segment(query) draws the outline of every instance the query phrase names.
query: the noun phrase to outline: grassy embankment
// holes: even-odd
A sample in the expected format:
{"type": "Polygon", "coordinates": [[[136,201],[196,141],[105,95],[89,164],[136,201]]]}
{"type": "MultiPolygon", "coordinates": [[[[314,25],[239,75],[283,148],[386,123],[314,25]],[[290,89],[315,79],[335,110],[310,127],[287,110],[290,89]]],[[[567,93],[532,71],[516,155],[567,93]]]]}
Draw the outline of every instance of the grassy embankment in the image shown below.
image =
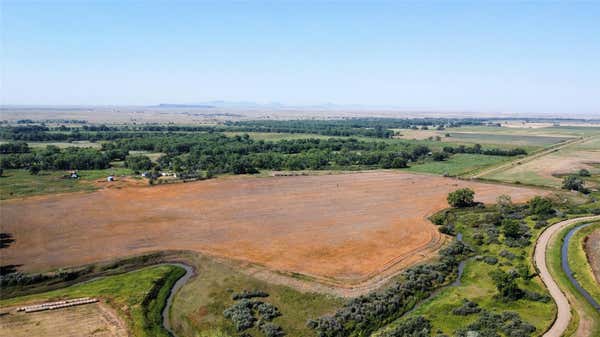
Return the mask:
{"type": "MultiPolygon", "coordinates": [[[[373,336],[378,336],[383,332],[396,327],[400,322],[409,317],[422,316],[431,321],[433,333],[440,331],[450,336],[459,328],[465,327],[476,320],[479,315],[459,316],[452,313],[453,309],[460,307],[465,299],[475,302],[483,309],[491,312],[500,313],[506,311],[518,312],[522,319],[536,327],[536,335],[541,334],[552,322],[557,309],[553,301],[545,302],[522,299],[514,301],[507,301],[497,297],[498,291],[489,273],[497,269],[507,270],[520,265],[526,265],[531,273],[533,273],[532,257],[535,239],[542,230],[534,228],[534,221],[530,218],[526,219],[532,234],[531,244],[525,247],[509,247],[503,243],[481,244],[477,243],[473,236],[485,217],[485,210],[466,210],[457,212],[456,231],[463,233],[463,240],[476,249],[476,256],[487,257],[491,256],[499,259],[497,264],[491,265],[476,257],[467,260],[460,285],[446,287],[431,298],[426,300],[413,311],[376,332],[373,336]],[[512,253],[515,257],[511,259],[499,256],[502,250],[512,253]]],[[[528,281],[518,280],[519,288],[547,295],[549,295],[538,276],[528,281]]],[[[551,219],[552,223],[559,219],[551,219]]],[[[500,241],[504,240],[501,234],[500,241]]]]}
{"type": "MultiPolygon", "coordinates": [[[[572,310],[572,318],[568,328],[563,336],[572,336],[576,331],[580,323],[581,318],[577,312],[584,313],[586,321],[590,323],[588,334],[590,336],[596,336],[600,335],[600,313],[594,310],[569,280],[563,271],[561,265],[561,248],[565,237],[570,230],[579,224],[575,224],[564,229],[550,242],[547,254],[547,260],[549,269],[554,278],[557,282],[562,290],[567,292],[566,293],[570,303],[575,310],[572,310]]],[[[582,255],[578,253],[574,250],[570,249],[569,262],[578,280],[585,274],[581,268],[585,268],[584,263],[581,259],[582,255]]],[[[571,241],[576,245],[575,236],[571,241]]]]}
{"type": "MultiPolygon", "coordinates": [[[[202,256],[194,255],[191,261],[197,272],[197,276],[191,279],[179,292],[174,301],[171,312],[172,324],[178,335],[185,336],[218,337],[234,337],[239,334],[231,322],[223,316],[223,311],[235,302],[231,299],[233,294],[246,290],[262,290],[270,295],[266,298],[261,300],[275,305],[283,315],[274,319],[273,323],[281,326],[288,337],[303,337],[314,336],[315,332],[306,326],[307,320],[332,312],[343,304],[344,300],[333,296],[314,293],[303,293],[289,287],[268,283],[249,276],[239,271],[239,268],[233,267],[202,256]]],[[[264,336],[255,327],[246,331],[252,336],[264,336]]]]}
{"type": "Polygon", "coordinates": [[[99,279],[48,292],[18,297],[0,301],[0,306],[4,307],[35,302],[36,303],[61,299],[84,297],[98,297],[113,307],[127,324],[133,335],[139,337],[167,337],[168,333],[162,328],[162,318],[161,313],[172,285],[185,273],[185,269],[175,266],[161,265],[113,276],[104,277],[99,279]]]}
{"type": "Polygon", "coordinates": [[[584,243],[586,237],[596,230],[600,230],[600,221],[587,227],[581,229],[574,234],[569,244],[569,250],[568,259],[570,267],[574,274],[574,276],[584,289],[600,304],[600,287],[595,279],[585,250],[584,243]]]}

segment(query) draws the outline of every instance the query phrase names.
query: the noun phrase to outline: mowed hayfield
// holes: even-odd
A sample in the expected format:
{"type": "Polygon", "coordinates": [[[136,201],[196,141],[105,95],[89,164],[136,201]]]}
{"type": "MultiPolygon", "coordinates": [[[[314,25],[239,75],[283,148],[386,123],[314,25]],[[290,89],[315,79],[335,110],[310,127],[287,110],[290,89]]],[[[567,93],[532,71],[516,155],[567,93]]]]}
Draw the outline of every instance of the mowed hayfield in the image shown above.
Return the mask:
{"type": "Polygon", "coordinates": [[[118,337],[127,337],[128,333],[125,325],[110,308],[103,304],[98,303],[90,304],[56,310],[31,313],[13,313],[6,315],[0,317],[0,337],[19,337],[42,336],[52,337],[71,336],[118,337]]]}
{"type": "Polygon", "coordinates": [[[0,310],[5,314],[0,317],[0,336],[12,337],[39,336],[57,337],[61,336],[91,336],[114,337],[136,336],[143,337],[166,337],[167,333],[162,328],[161,312],[163,304],[174,282],[186,272],[182,268],[169,265],[160,265],[112,276],[102,277],[68,287],[36,294],[0,300],[0,310]],[[32,313],[16,312],[17,307],[83,297],[93,297],[99,299],[98,303],[82,305],[73,307],[32,313]],[[156,285],[160,286],[156,292],[156,285]]]}
{"type": "Polygon", "coordinates": [[[15,242],[3,251],[3,263],[21,265],[23,270],[41,270],[82,264],[150,251],[173,249],[198,251],[227,258],[255,263],[271,269],[299,273],[347,284],[360,282],[390,268],[405,267],[430,256],[444,241],[437,229],[426,217],[447,206],[446,197],[449,192],[462,187],[472,187],[476,192],[478,201],[493,203],[500,194],[510,194],[515,202],[523,202],[536,195],[549,193],[534,189],[463,181],[435,176],[400,173],[396,171],[372,171],[361,173],[331,175],[263,178],[242,176],[227,177],[192,183],[146,187],[131,187],[119,189],[105,189],[95,192],[31,197],[26,199],[2,201],[2,232],[13,234],[15,242]]]}
{"type": "Polygon", "coordinates": [[[443,142],[462,144],[472,144],[477,143],[494,147],[506,148],[509,147],[523,147],[529,152],[570,140],[580,137],[589,136],[600,135],[600,127],[572,126],[554,126],[538,128],[492,127],[488,126],[471,126],[467,127],[449,128],[445,130],[426,130],[396,129],[401,134],[396,138],[423,140],[432,137],[440,137],[443,142]]]}
{"type": "Polygon", "coordinates": [[[517,182],[528,184],[560,188],[562,183],[562,176],[569,174],[576,174],[581,169],[588,169],[593,175],[600,174],[600,170],[597,165],[600,164],[600,136],[586,138],[586,139],[576,142],[529,161],[525,160],[507,169],[495,171],[483,176],[484,179],[495,180],[512,183],[517,182]]]}

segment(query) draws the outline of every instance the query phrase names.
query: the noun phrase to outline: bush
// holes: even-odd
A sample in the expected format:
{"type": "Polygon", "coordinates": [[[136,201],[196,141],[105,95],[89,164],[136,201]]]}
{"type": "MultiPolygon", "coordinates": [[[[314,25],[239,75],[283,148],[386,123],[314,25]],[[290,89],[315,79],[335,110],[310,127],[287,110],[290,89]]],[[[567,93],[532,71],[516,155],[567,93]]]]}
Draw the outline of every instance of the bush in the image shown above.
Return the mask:
{"type": "Polygon", "coordinates": [[[236,327],[237,331],[243,331],[253,327],[256,320],[253,314],[253,311],[256,305],[257,307],[257,302],[245,299],[242,299],[230,307],[226,309],[223,313],[224,316],[232,321],[236,327]]]}
{"type": "Polygon", "coordinates": [[[426,319],[422,316],[418,316],[409,318],[403,321],[390,331],[385,332],[382,336],[385,337],[429,337],[431,330],[431,322],[426,319]]]}
{"type": "Polygon", "coordinates": [[[285,334],[280,326],[277,325],[269,322],[270,323],[264,323],[259,326],[259,328],[263,334],[267,337],[280,337],[285,336],[285,334]]]}
{"type": "Polygon", "coordinates": [[[260,297],[260,298],[264,298],[269,296],[269,294],[263,291],[257,290],[250,291],[244,290],[240,293],[236,293],[232,295],[232,299],[235,300],[246,299],[260,297]]]}
{"type": "Polygon", "coordinates": [[[403,158],[397,157],[393,159],[391,163],[391,167],[389,168],[405,168],[409,165],[407,165],[407,160],[403,158]]]}
{"type": "Polygon", "coordinates": [[[545,220],[538,220],[534,226],[535,229],[538,229],[546,227],[548,224],[549,223],[545,220]]]}
{"type": "Polygon", "coordinates": [[[577,191],[585,193],[586,193],[590,192],[584,187],[584,181],[578,177],[573,175],[569,175],[563,179],[563,183],[562,188],[568,190],[577,191]]]}
{"type": "Polygon", "coordinates": [[[465,207],[469,207],[474,205],[474,191],[469,188],[463,188],[450,193],[447,198],[448,203],[453,207],[461,208],[465,207]]]}
{"type": "Polygon", "coordinates": [[[446,222],[447,216],[447,212],[443,211],[442,212],[438,212],[430,216],[429,220],[434,224],[440,226],[445,224],[446,222]]]}
{"type": "Polygon", "coordinates": [[[498,259],[496,257],[492,256],[485,256],[483,259],[484,262],[490,265],[494,265],[498,263],[498,259]]]}
{"type": "Polygon", "coordinates": [[[509,260],[514,260],[516,257],[516,255],[511,252],[507,250],[502,250],[499,254],[499,256],[503,257],[509,260]]]}
{"type": "Polygon", "coordinates": [[[482,309],[479,307],[477,303],[467,300],[469,299],[463,299],[463,304],[459,307],[452,310],[453,315],[466,316],[472,314],[481,312],[482,309]]]}
{"type": "Polygon", "coordinates": [[[499,293],[499,297],[503,300],[518,300],[524,296],[524,292],[517,286],[516,280],[519,278],[519,274],[513,271],[507,272],[497,269],[489,273],[496,286],[499,293]]]}
{"type": "Polygon", "coordinates": [[[528,201],[529,210],[532,215],[544,216],[548,216],[553,214],[556,212],[553,208],[552,202],[547,198],[539,197],[541,196],[537,196],[528,201]]]}
{"type": "Polygon", "coordinates": [[[516,337],[528,337],[536,330],[535,327],[528,323],[522,321],[519,315],[513,312],[504,312],[501,314],[492,313],[485,311],[483,311],[477,320],[466,327],[456,331],[455,336],[457,337],[480,336],[484,337],[491,336],[499,336],[498,332],[502,332],[505,336],[516,337]]]}
{"type": "Polygon", "coordinates": [[[434,154],[433,152],[432,159],[435,161],[443,161],[449,158],[449,154],[445,152],[435,152],[434,154]]]}
{"type": "Polygon", "coordinates": [[[579,171],[578,175],[582,177],[589,177],[591,176],[590,172],[586,169],[583,169],[579,170],[579,171]]]}

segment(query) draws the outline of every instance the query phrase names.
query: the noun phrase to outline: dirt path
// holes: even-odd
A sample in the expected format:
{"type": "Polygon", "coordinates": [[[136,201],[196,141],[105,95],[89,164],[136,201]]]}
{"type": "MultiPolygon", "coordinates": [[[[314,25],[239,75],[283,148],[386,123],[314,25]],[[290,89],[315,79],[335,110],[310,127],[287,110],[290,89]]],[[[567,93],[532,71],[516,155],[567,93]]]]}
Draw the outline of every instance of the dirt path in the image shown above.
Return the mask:
{"type": "MultiPolygon", "coordinates": [[[[549,243],[554,236],[563,229],[568,226],[578,222],[600,220],[600,216],[592,216],[566,220],[555,224],[549,227],[541,234],[536,243],[534,257],[534,261],[539,271],[541,279],[547,287],[558,308],[557,316],[555,322],[546,332],[543,337],[560,337],[567,328],[571,317],[571,307],[567,298],[550,274],[546,261],[547,249],[549,243]]],[[[580,317],[584,317],[586,313],[579,313],[580,317]]]]}
{"type": "Polygon", "coordinates": [[[515,160],[506,163],[499,166],[492,167],[479,172],[467,178],[481,178],[487,175],[498,171],[505,170],[509,169],[515,166],[523,163],[528,162],[543,156],[547,155],[565,147],[569,146],[586,141],[589,137],[583,138],[578,138],[566,141],[556,145],[550,147],[546,149],[523,158],[519,158],[515,160]]]}

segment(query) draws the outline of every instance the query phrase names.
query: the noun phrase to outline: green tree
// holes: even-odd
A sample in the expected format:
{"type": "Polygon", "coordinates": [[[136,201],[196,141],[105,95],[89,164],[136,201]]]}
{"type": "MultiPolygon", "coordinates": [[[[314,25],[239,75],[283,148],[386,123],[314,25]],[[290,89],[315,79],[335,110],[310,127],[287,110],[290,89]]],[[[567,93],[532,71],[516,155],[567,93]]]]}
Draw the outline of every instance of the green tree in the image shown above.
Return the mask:
{"type": "Polygon", "coordinates": [[[391,168],[405,168],[407,167],[407,163],[406,159],[399,157],[397,157],[393,159],[391,163],[391,168]]]}
{"type": "Polygon", "coordinates": [[[443,161],[449,158],[449,154],[445,152],[437,152],[433,153],[432,157],[434,161],[443,161]]]}
{"type": "Polygon", "coordinates": [[[586,191],[583,180],[574,175],[569,175],[563,179],[563,184],[562,188],[567,190],[571,190],[583,192],[586,191]]]}
{"type": "Polygon", "coordinates": [[[502,227],[503,233],[505,237],[517,239],[521,237],[522,235],[521,226],[518,221],[511,219],[506,219],[502,221],[502,227]]]}
{"type": "Polygon", "coordinates": [[[583,169],[579,170],[579,176],[584,177],[590,177],[591,174],[590,173],[587,169],[583,169]]]}
{"type": "Polygon", "coordinates": [[[497,207],[500,212],[500,213],[505,214],[509,212],[513,209],[513,205],[511,197],[508,195],[505,194],[501,195],[496,199],[497,207]]]}
{"type": "Polygon", "coordinates": [[[41,170],[39,166],[37,165],[33,165],[29,167],[29,173],[32,175],[38,175],[41,170]]]}
{"type": "Polygon", "coordinates": [[[537,196],[533,198],[528,202],[530,212],[535,215],[543,216],[550,215],[554,213],[552,202],[547,198],[539,197],[541,196],[537,196]]]}
{"type": "Polygon", "coordinates": [[[474,196],[475,192],[469,188],[462,188],[464,189],[459,189],[448,194],[447,200],[449,204],[453,207],[461,208],[464,207],[469,207],[474,205],[474,196]]]}
{"type": "Polygon", "coordinates": [[[125,162],[125,166],[133,170],[148,170],[152,167],[152,163],[149,157],[142,155],[130,155],[126,157],[125,162]]]}
{"type": "Polygon", "coordinates": [[[523,291],[519,289],[516,281],[519,277],[518,273],[514,272],[505,272],[500,269],[497,269],[490,272],[489,274],[493,281],[498,291],[501,298],[507,300],[517,300],[523,296],[523,291]]]}

